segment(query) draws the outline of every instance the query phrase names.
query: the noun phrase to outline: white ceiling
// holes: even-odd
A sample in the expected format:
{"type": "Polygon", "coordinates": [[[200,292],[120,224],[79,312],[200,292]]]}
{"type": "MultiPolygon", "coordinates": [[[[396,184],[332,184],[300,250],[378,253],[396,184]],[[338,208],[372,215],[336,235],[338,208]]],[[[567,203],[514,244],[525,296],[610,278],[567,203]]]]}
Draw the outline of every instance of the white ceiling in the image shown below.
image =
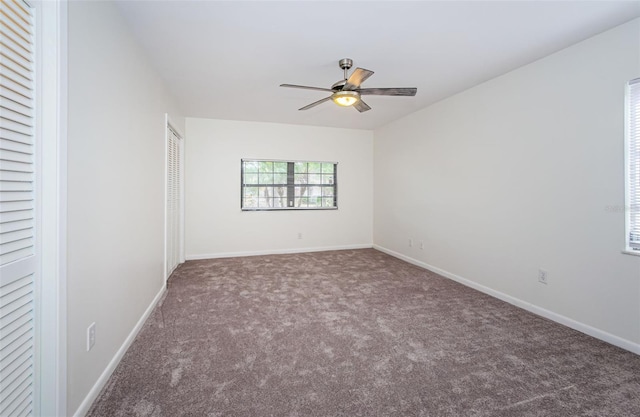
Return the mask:
{"type": "Polygon", "coordinates": [[[533,61],[634,18],[640,16],[640,1],[263,1],[118,1],[118,7],[187,117],[260,121],[364,129],[374,129],[447,97],[533,61]],[[337,61],[346,57],[354,59],[354,66],[376,71],[362,87],[418,87],[416,97],[364,97],[373,110],[361,114],[352,108],[341,108],[329,101],[305,112],[296,109],[327,96],[325,92],[280,88],[281,83],[301,84],[328,88],[343,77],[337,61]]]}

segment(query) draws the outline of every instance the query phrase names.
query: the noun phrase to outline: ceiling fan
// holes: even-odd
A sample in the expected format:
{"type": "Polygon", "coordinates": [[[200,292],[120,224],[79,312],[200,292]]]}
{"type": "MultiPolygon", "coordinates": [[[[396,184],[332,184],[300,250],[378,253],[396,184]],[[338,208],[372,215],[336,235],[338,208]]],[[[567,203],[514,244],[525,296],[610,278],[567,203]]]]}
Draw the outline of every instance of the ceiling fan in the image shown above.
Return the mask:
{"type": "Polygon", "coordinates": [[[329,88],[324,88],[298,85],[288,84],[282,84],[279,86],[284,87],[323,91],[333,93],[328,97],[324,98],[301,108],[298,110],[307,110],[327,101],[332,100],[338,105],[347,107],[352,106],[356,108],[359,112],[364,112],[372,109],[361,98],[362,95],[406,96],[415,96],[417,92],[417,88],[361,88],[361,84],[375,72],[361,68],[356,68],[349,77],[348,70],[353,66],[353,61],[347,57],[339,61],[339,66],[344,72],[344,79],[335,83],[329,88]]]}

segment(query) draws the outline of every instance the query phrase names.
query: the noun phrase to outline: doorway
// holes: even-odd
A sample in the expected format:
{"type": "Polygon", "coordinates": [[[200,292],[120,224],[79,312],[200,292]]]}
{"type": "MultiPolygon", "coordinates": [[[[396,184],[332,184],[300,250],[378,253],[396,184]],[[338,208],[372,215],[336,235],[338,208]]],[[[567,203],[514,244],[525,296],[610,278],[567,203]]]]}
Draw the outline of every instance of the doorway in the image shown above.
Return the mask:
{"type": "Polygon", "coordinates": [[[165,279],[168,280],[171,275],[180,263],[184,262],[184,214],[184,150],[183,152],[184,144],[183,136],[170,121],[167,115],[166,120],[166,193],[165,217],[166,221],[165,230],[165,279]]]}

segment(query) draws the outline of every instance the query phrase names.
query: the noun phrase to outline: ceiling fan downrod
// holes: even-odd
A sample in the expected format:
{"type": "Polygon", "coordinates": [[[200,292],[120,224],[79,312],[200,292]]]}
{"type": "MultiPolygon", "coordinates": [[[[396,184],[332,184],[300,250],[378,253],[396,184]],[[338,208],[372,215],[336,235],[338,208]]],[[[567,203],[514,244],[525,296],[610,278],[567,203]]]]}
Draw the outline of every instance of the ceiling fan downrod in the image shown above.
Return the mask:
{"type": "Polygon", "coordinates": [[[353,63],[352,59],[346,58],[344,58],[339,61],[339,66],[344,72],[344,80],[348,80],[348,70],[352,67],[353,63]]]}

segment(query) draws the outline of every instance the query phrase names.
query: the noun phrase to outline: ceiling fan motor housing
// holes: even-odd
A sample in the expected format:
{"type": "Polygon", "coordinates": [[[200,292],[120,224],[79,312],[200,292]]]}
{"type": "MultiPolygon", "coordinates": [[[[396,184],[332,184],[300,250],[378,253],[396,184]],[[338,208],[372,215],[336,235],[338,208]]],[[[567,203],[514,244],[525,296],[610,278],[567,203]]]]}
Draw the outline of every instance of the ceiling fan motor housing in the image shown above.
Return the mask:
{"type": "Polygon", "coordinates": [[[331,89],[335,91],[341,91],[344,86],[346,82],[346,79],[342,80],[341,80],[335,83],[331,86],[331,89]]]}
{"type": "Polygon", "coordinates": [[[352,59],[346,58],[339,60],[339,65],[341,69],[346,70],[350,69],[352,67],[353,63],[352,59]]]}

